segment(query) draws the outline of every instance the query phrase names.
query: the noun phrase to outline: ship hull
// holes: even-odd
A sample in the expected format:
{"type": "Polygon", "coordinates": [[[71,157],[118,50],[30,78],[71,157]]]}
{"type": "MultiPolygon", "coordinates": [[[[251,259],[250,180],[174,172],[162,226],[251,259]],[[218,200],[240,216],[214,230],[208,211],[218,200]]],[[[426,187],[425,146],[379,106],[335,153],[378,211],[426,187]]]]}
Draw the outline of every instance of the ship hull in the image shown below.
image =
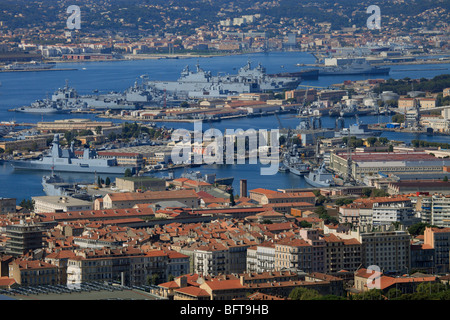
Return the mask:
{"type": "Polygon", "coordinates": [[[65,114],[70,113],[70,110],[66,110],[47,108],[49,109],[43,108],[17,108],[19,109],[15,109],[14,111],[22,113],[26,113],[45,114],[65,114]]]}
{"type": "Polygon", "coordinates": [[[330,187],[331,185],[330,183],[324,182],[318,182],[311,179],[307,176],[305,174],[304,178],[306,182],[310,185],[314,187],[330,187]]]}
{"type": "MultiPolygon", "coordinates": [[[[89,164],[83,165],[63,165],[53,164],[53,171],[58,172],[67,172],[90,173],[99,173],[120,174],[124,174],[127,168],[118,166],[112,167],[108,167],[90,166],[89,164]]],[[[10,161],[10,162],[14,169],[21,170],[52,171],[52,166],[47,164],[40,163],[37,161],[25,161],[17,160],[15,161],[10,161]]]]}
{"type": "Polygon", "coordinates": [[[329,69],[331,70],[324,69],[320,69],[319,72],[319,76],[326,76],[347,75],[362,75],[383,74],[389,74],[390,70],[390,68],[371,68],[373,69],[365,70],[337,70],[329,69]]]}

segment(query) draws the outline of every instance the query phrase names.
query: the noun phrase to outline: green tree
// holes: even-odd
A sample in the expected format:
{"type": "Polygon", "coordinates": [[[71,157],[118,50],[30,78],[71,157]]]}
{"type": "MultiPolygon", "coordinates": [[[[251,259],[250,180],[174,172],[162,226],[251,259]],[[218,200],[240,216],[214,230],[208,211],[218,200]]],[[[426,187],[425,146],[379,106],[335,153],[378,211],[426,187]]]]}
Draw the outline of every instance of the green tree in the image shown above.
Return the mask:
{"type": "Polygon", "coordinates": [[[111,183],[111,181],[109,177],[106,177],[105,184],[107,186],[109,186],[111,183]]]}
{"type": "Polygon", "coordinates": [[[97,185],[100,189],[102,186],[101,177],[99,176],[98,176],[97,181],[97,185]]]}
{"type": "Polygon", "coordinates": [[[28,210],[33,211],[35,205],[34,200],[30,199],[24,199],[20,202],[19,206],[20,206],[28,210]]]}
{"type": "Polygon", "coordinates": [[[412,225],[407,229],[409,233],[413,236],[423,235],[426,227],[435,227],[432,225],[427,223],[419,222],[417,223],[412,225]]]}
{"type": "Polygon", "coordinates": [[[448,182],[448,176],[445,176],[443,179],[444,182],[448,182]]]}
{"type": "Polygon", "coordinates": [[[368,137],[367,139],[367,143],[372,147],[374,146],[377,141],[377,138],[375,137],[368,137]]]}
{"type": "Polygon", "coordinates": [[[302,222],[301,220],[299,224],[301,228],[311,228],[312,226],[312,224],[308,222],[303,220],[302,222]]]}
{"type": "Polygon", "coordinates": [[[131,169],[127,168],[124,173],[124,177],[132,177],[132,173],[131,169]]]}
{"type": "Polygon", "coordinates": [[[289,297],[292,300],[311,300],[321,298],[321,296],[318,291],[315,290],[302,287],[296,287],[290,292],[289,297]]]}
{"type": "Polygon", "coordinates": [[[383,300],[383,294],[382,290],[376,289],[371,289],[367,291],[359,294],[353,295],[352,298],[354,300],[383,300]]]}

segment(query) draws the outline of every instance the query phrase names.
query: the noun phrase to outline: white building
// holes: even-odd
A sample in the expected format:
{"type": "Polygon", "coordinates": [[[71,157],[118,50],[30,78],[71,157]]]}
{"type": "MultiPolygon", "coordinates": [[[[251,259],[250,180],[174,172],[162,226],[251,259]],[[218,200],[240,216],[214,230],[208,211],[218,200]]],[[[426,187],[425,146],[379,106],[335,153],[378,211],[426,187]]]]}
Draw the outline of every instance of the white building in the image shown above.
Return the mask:
{"type": "Polygon", "coordinates": [[[34,202],[34,211],[37,213],[62,212],[92,210],[93,208],[93,204],[94,203],[67,196],[42,196],[38,197],[31,197],[34,202]]]}

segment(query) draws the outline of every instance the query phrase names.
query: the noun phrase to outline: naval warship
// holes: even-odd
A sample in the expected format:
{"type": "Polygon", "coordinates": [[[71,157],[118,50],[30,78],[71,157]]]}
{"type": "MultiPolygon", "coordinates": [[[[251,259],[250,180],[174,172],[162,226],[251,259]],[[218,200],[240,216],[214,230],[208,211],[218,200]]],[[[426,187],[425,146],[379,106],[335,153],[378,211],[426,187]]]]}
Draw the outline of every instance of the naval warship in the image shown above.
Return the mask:
{"type": "Polygon", "coordinates": [[[207,92],[214,91],[219,94],[226,95],[245,93],[291,90],[297,88],[301,81],[301,77],[295,76],[280,76],[270,75],[266,73],[266,69],[259,64],[256,68],[252,68],[250,60],[246,65],[240,68],[237,74],[233,75],[226,74],[224,75],[213,76],[210,71],[205,71],[197,64],[195,72],[190,70],[188,65],[182,70],[180,78],[176,81],[147,81],[147,87],[169,93],[174,93],[194,96],[199,92],[207,92]]]}
{"type": "Polygon", "coordinates": [[[348,75],[358,75],[381,74],[389,74],[391,68],[386,67],[373,66],[369,63],[363,58],[347,59],[338,59],[334,58],[332,59],[326,59],[326,65],[319,68],[319,76],[325,76],[348,75]]]}
{"type": "MultiPolygon", "coordinates": [[[[59,142],[59,135],[55,134],[49,154],[44,155],[41,159],[35,160],[15,160],[9,161],[14,168],[15,169],[40,170],[48,171],[71,172],[99,173],[124,174],[127,168],[127,167],[118,166],[116,158],[103,159],[97,157],[96,151],[85,147],[82,158],[77,158],[75,155],[73,141],[69,149],[61,149],[59,142]]],[[[128,168],[134,173],[135,168],[128,168]]]]}

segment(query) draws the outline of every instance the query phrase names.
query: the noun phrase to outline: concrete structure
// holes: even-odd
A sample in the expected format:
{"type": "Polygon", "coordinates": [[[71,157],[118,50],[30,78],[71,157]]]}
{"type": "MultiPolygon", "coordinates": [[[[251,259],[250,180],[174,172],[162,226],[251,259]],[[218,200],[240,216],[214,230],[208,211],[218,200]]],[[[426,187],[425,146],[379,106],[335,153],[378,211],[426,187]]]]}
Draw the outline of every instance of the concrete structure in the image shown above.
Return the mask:
{"type": "Polygon", "coordinates": [[[14,198],[0,198],[0,214],[15,213],[16,211],[16,199],[14,198]]]}
{"type": "Polygon", "coordinates": [[[113,122],[109,121],[98,122],[96,121],[92,121],[88,119],[66,119],[62,120],[56,120],[53,122],[37,122],[37,129],[41,131],[61,131],[84,130],[90,130],[94,132],[97,127],[107,128],[114,127],[113,122]]]}
{"type": "MultiPolygon", "coordinates": [[[[443,166],[450,166],[450,160],[437,158],[424,152],[383,152],[371,153],[361,152],[361,153],[351,153],[352,160],[351,175],[358,180],[362,180],[366,175],[382,173],[387,174],[398,174],[418,173],[439,173],[443,171],[443,166]]],[[[347,153],[331,153],[330,165],[332,169],[344,176],[348,176],[347,153]]]]}
{"type": "Polygon", "coordinates": [[[116,178],[115,183],[118,189],[127,191],[134,192],[139,189],[146,191],[146,190],[153,191],[163,191],[166,189],[166,185],[165,180],[156,178],[148,177],[126,177],[122,178],[116,178]]]}
{"type": "Polygon", "coordinates": [[[43,248],[43,232],[42,225],[38,224],[30,224],[21,222],[20,224],[7,225],[6,230],[6,234],[7,238],[6,245],[6,254],[14,256],[19,256],[34,250],[43,248]]]}
{"type": "Polygon", "coordinates": [[[141,203],[153,203],[163,201],[178,201],[191,208],[197,208],[199,205],[199,200],[195,190],[176,190],[174,191],[149,191],[141,193],[114,193],[106,195],[103,199],[103,208],[108,209],[131,208],[135,205],[141,203]]]}
{"type": "Polygon", "coordinates": [[[427,227],[424,232],[424,244],[429,246],[430,248],[434,249],[434,273],[448,273],[449,269],[449,262],[450,240],[450,228],[445,228],[441,229],[437,228],[427,227]]]}
{"type": "Polygon", "coordinates": [[[61,212],[77,211],[89,210],[93,209],[93,203],[88,201],[83,200],[67,196],[42,196],[38,197],[31,197],[34,202],[34,209],[35,213],[61,212]]]}

